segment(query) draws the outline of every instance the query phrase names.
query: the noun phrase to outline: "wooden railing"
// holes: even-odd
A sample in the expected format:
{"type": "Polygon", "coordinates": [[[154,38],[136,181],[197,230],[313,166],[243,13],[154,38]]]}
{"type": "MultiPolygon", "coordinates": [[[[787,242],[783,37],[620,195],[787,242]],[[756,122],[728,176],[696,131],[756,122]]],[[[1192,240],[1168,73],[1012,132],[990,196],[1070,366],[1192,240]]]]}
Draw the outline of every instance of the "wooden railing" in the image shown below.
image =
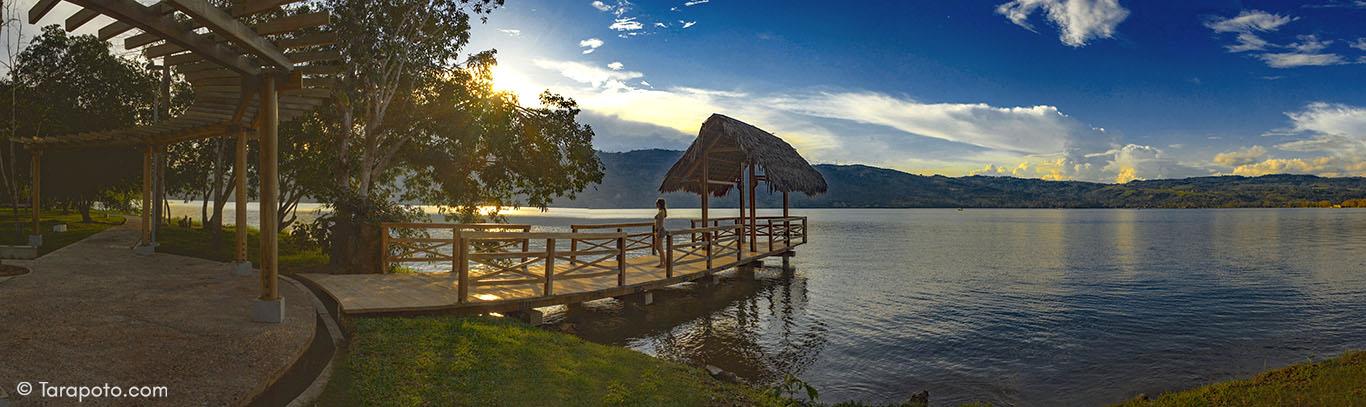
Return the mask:
{"type": "Polygon", "coordinates": [[[738,263],[743,257],[739,235],[741,225],[731,225],[666,231],[665,236],[665,258],[666,278],[672,278],[677,267],[700,262],[705,262],[705,272],[710,274],[715,267],[714,260],[733,255],[738,263]],[[680,238],[687,236],[686,241],[680,238]]]}
{"type": "MultiPolygon", "coordinates": [[[[661,235],[654,232],[652,222],[589,225],[571,225],[571,233],[532,233],[529,225],[495,224],[392,223],[382,223],[382,260],[385,273],[391,271],[395,265],[409,262],[450,263],[451,272],[457,280],[458,300],[462,303],[469,301],[471,287],[510,285],[541,286],[541,296],[555,296],[555,281],[615,275],[617,287],[627,285],[627,256],[629,252],[655,253],[655,244],[661,235]],[[612,232],[591,232],[607,229],[612,232]]],[[[764,236],[769,250],[774,251],[779,243],[790,248],[796,242],[805,243],[807,226],[806,217],[762,217],[752,229],[736,223],[738,218],[708,220],[718,225],[666,231],[662,245],[666,278],[673,278],[677,268],[703,262],[702,272],[709,274],[718,269],[718,260],[733,258],[736,263],[745,259],[747,231],[764,236]]],[[[698,267],[693,266],[686,269],[697,272],[698,267]]]]}
{"type": "MultiPolygon", "coordinates": [[[[452,273],[458,269],[459,257],[458,245],[461,232],[529,232],[531,225],[519,224],[500,224],[488,223],[466,224],[438,223],[381,223],[381,272],[386,273],[391,272],[396,264],[417,262],[422,263],[433,263],[446,262],[450,264],[452,273]],[[449,237],[438,235],[449,233],[449,237]]],[[[526,251],[529,247],[529,241],[506,241],[497,243],[494,249],[505,251],[519,250],[526,251]]]]}
{"type": "MultiPolygon", "coordinates": [[[[741,227],[740,233],[745,241],[742,246],[748,244],[749,239],[753,238],[755,248],[767,247],[769,251],[777,250],[777,243],[783,243],[785,247],[792,247],[793,241],[802,244],[807,242],[807,217],[757,216],[754,225],[740,225],[740,217],[729,217],[708,219],[709,227],[714,227],[736,225],[741,227]]],[[[701,227],[702,221],[693,218],[690,222],[693,228],[701,227]]],[[[692,239],[697,242],[697,235],[692,239]]]]}
{"type": "Polygon", "coordinates": [[[542,296],[554,296],[554,282],[558,280],[588,278],[610,275],[617,275],[617,287],[626,285],[625,233],[533,233],[461,232],[460,250],[465,260],[458,271],[458,299],[462,302],[468,301],[469,287],[533,283],[542,285],[542,296]],[[506,252],[482,249],[496,247],[499,243],[507,241],[535,241],[544,249],[537,251],[506,252]],[[563,250],[558,246],[567,241],[579,241],[595,248],[581,250],[563,250]],[[587,260],[573,260],[582,257],[587,260]]]}
{"type": "MultiPolygon", "coordinates": [[[[614,231],[618,233],[625,233],[625,243],[627,252],[638,251],[647,251],[652,255],[657,255],[656,245],[658,238],[653,222],[635,222],[633,223],[596,224],[576,224],[570,225],[572,233],[579,233],[583,232],[598,233],[608,231],[614,231]]],[[[581,242],[577,240],[571,240],[570,251],[577,250],[581,242]]],[[[570,261],[577,261],[572,257],[570,261]]]]}

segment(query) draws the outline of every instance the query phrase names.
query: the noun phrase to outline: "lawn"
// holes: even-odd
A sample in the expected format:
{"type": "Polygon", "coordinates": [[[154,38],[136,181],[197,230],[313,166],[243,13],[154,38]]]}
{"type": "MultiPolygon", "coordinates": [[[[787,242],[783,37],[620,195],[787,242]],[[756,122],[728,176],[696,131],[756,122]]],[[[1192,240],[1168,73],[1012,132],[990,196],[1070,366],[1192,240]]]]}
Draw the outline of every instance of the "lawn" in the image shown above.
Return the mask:
{"type": "MultiPolygon", "coordinates": [[[[81,223],[81,214],[74,212],[66,213],[55,211],[46,211],[40,214],[40,231],[43,236],[43,244],[38,250],[39,257],[113,226],[123,224],[126,220],[122,215],[99,212],[93,215],[93,223],[81,223]],[[53,225],[66,224],[68,228],[66,232],[52,232],[53,225]]],[[[0,209],[0,245],[27,245],[31,227],[30,213],[25,209],[21,209],[17,218],[11,209],[0,209]]]]}
{"type": "Polygon", "coordinates": [[[406,406],[431,405],[688,405],[774,405],[780,401],[755,388],[717,381],[700,369],[657,359],[629,349],[592,343],[570,335],[546,331],[517,322],[498,318],[434,316],[418,317],[355,318],[347,325],[351,332],[349,348],[341,358],[318,405],[383,405],[406,406]]]}
{"type": "MultiPolygon", "coordinates": [[[[235,231],[232,226],[226,226],[216,242],[210,232],[196,225],[190,229],[172,225],[163,225],[158,235],[158,252],[206,259],[224,262],[234,261],[235,251],[235,231]]],[[[279,270],[282,275],[319,271],[329,262],[327,256],[318,249],[305,249],[286,243],[285,235],[281,234],[279,249],[279,270]]],[[[257,229],[248,227],[248,257],[254,265],[259,265],[260,252],[259,233],[257,229]]]]}
{"type": "Polygon", "coordinates": [[[1217,383],[1189,390],[1165,394],[1152,400],[1135,399],[1118,405],[1124,407],[1151,406],[1333,406],[1366,405],[1366,352],[1359,351],[1346,353],[1339,357],[1322,361],[1299,364],[1264,372],[1249,379],[1217,383]]]}

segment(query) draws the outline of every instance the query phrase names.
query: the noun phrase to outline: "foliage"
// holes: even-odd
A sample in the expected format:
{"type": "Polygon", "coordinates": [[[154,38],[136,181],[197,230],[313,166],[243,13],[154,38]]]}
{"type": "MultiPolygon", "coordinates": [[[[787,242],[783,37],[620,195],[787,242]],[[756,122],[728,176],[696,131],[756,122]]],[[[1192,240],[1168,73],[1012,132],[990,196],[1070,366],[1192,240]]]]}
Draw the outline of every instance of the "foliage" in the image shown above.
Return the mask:
{"type": "Polygon", "coordinates": [[[587,342],[574,336],[547,331],[511,321],[489,318],[438,317],[354,318],[348,347],[318,405],[725,405],[776,404],[764,392],[744,386],[718,382],[701,370],[650,357],[632,350],[587,342]]]}
{"type": "MultiPolygon", "coordinates": [[[[235,247],[230,244],[212,244],[210,231],[195,226],[192,222],[191,227],[179,227],[163,226],[159,231],[157,252],[194,257],[224,262],[234,261],[235,247]]],[[[281,233],[280,240],[278,264],[280,273],[289,274],[320,271],[327,263],[327,256],[316,247],[305,244],[298,244],[299,240],[288,234],[281,233]]],[[[248,227],[248,259],[254,264],[259,265],[259,230],[248,227]]],[[[223,233],[230,236],[235,233],[234,226],[224,226],[223,233]]]]}
{"type": "MultiPolygon", "coordinates": [[[[14,103],[17,136],[42,136],[100,130],[144,123],[150,120],[154,107],[156,80],[150,71],[134,61],[110,54],[106,43],[88,35],[68,36],[59,26],[47,26],[17,57],[12,79],[4,84],[17,92],[14,103]]],[[[131,149],[108,149],[53,152],[44,156],[43,196],[58,204],[76,207],[89,219],[89,210],[95,201],[104,200],[111,194],[132,188],[134,179],[140,176],[141,153],[131,149]],[[103,171],[87,171],[96,162],[103,171]]]]}
{"type": "Polygon", "coordinates": [[[1330,360],[1300,364],[1261,373],[1252,378],[1218,383],[1190,390],[1164,394],[1155,399],[1137,398],[1121,404],[1119,406],[1218,406],[1227,405],[1250,406],[1298,406],[1361,405],[1366,402],[1366,352],[1347,352],[1341,356],[1330,360]]]}
{"type": "Polygon", "coordinates": [[[819,405],[819,393],[817,389],[809,384],[790,374],[785,374],[782,382],[781,382],[769,390],[774,398],[788,401],[789,405],[819,405]]]}
{"type": "Polygon", "coordinates": [[[377,267],[375,222],[390,220],[398,213],[387,208],[402,199],[446,206],[451,217],[469,221],[479,217],[478,205],[518,205],[521,198],[529,205],[545,206],[553,198],[572,194],[601,177],[596,157],[591,152],[591,129],[574,122],[579,111],[573,101],[553,95],[542,96],[543,108],[522,108],[512,96],[492,90],[489,68],[495,63],[492,52],[478,53],[462,60],[462,49],[468,44],[471,16],[483,16],[502,5],[502,0],[333,0],[322,4],[332,14],[341,52],[338,94],[321,127],[329,149],[322,159],[330,176],[315,197],[331,205],[337,215],[327,219],[333,264],[339,270],[364,271],[377,267]]]}

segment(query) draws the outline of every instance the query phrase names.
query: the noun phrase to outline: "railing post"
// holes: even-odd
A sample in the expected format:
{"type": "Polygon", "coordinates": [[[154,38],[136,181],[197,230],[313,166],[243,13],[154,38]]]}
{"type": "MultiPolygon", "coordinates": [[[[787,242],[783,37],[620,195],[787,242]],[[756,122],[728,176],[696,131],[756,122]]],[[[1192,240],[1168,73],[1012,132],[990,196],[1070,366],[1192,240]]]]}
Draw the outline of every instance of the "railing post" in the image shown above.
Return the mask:
{"type": "Polygon", "coordinates": [[[618,287],[626,286],[626,274],[625,237],[619,234],[616,240],[617,250],[618,287]]]}
{"type": "MultiPolygon", "coordinates": [[[[570,249],[571,253],[577,252],[578,243],[578,239],[571,239],[570,249]]],[[[570,265],[577,265],[577,254],[571,254],[570,259],[570,265]]],[[[571,225],[571,232],[576,234],[579,233],[579,228],[571,225]]]]}
{"type": "Polygon", "coordinates": [[[556,239],[552,238],[548,238],[546,244],[545,273],[544,291],[543,289],[544,296],[549,296],[553,295],[553,288],[555,272],[554,269],[554,262],[556,255],[556,239]]]}
{"type": "Polygon", "coordinates": [[[459,257],[461,260],[458,269],[458,303],[466,303],[468,300],[469,285],[468,270],[468,261],[464,261],[468,258],[469,241],[462,237],[457,239],[459,246],[459,257]]]}
{"type": "Polygon", "coordinates": [[[735,227],[735,240],[736,248],[737,264],[743,260],[743,256],[744,252],[743,247],[743,239],[742,232],[743,226],[736,224],[735,227]]]}
{"type": "Polygon", "coordinates": [[[785,218],[784,223],[784,241],[785,249],[790,250],[791,248],[791,235],[790,231],[791,225],[791,218],[785,218]]]}
{"type": "MultiPolygon", "coordinates": [[[[529,252],[529,238],[522,238],[521,241],[521,250],[523,254],[529,252]]],[[[523,273],[529,273],[529,264],[524,264],[528,261],[529,257],[523,256],[521,260],[524,263],[523,268],[523,273]]],[[[528,231],[524,233],[530,233],[528,231]]]]}
{"type": "Polygon", "coordinates": [[[773,219],[771,218],[767,220],[768,225],[767,229],[768,251],[773,253],[774,249],[774,226],[773,219]]]}
{"type": "Polygon", "coordinates": [[[807,243],[808,229],[807,217],[801,217],[802,232],[801,235],[802,242],[803,244],[807,243]]]}
{"type": "MultiPolygon", "coordinates": [[[[380,223],[381,235],[381,274],[389,273],[391,269],[390,242],[390,238],[389,234],[390,230],[390,226],[385,223],[380,223]]],[[[237,228],[245,228],[246,224],[240,224],[237,228]]]]}
{"type": "Polygon", "coordinates": [[[673,244],[674,244],[672,235],[665,234],[665,253],[663,254],[665,257],[666,278],[673,278],[673,270],[674,260],[673,255],[674,251],[673,244]]]}
{"type": "Polygon", "coordinates": [[[703,232],[704,250],[705,256],[706,274],[711,276],[713,264],[712,251],[712,243],[711,234],[708,232],[703,232]]]}

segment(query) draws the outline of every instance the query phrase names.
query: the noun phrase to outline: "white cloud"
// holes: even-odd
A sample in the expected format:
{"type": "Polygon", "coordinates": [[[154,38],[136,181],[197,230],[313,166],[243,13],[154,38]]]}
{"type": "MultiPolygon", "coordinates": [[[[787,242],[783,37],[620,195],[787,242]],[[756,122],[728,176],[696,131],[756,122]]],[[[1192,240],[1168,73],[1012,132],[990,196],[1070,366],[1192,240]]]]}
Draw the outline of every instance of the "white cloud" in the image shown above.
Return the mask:
{"type": "Polygon", "coordinates": [[[1230,52],[1260,51],[1266,49],[1269,43],[1257,35],[1249,32],[1245,33],[1239,33],[1236,38],[1238,43],[1226,46],[1226,49],[1230,52]]]}
{"type": "Polygon", "coordinates": [[[588,38],[590,39],[581,40],[578,45],[583,48],[582,54],[590,54],[600,47],[604,45],[604,41],[600,39],[596,38],[588,38]]]}
{"type": "Polygon", "coordinates": [[[1362,37],[1357,39],[1348,45],[1351,47],[1359,50],[1366,51],[1366,37],[1362,37]]]}
{"type": "Polygon", "coordinates": [[[1024,28],[1035,31],[1029,19],[1034,12],[1042,10],[1048,20],[1060,28],[1060,40],[1068,46],[1079,47],[1086,45],[1091,40],[1099,38],[1110,38],[1114,35],[1116,26],[1128,17],[1129,11],[1120,5],[1117,0],[1014,0],[996,7],[996,12],[1006,17],[1013,23],[1024,28]]]}
{"type": "Polygon", "coordinates": [[[594,1],[589,4],[600,11],[606,12],[612,10],[612,6],[606,4],[601,1],[594,1]]]}
{"type": "Polygon", "coordinates": [[[565,77],[574,81],[590,85],[594,88],[601,88],[609,86],[616,86],[628,80],[640,78],[644,76],[641,72],[612,70],[604,69],[583,63],[571,61],[559,61],[539,59],[533,61],[534,65],[541,68],[556,71],[565,77]]]}
{"type": "Polygon", "coordinates": [[[639,22],[633,17],[629,17],[627,18],[620,18],[615,20],[614,23],[609,26],[609,29],[617,31],[631,31],[643,29],[643,24],[639,22]]]}
{"type": "Polygon", "coordinates": [[[618,71],[623,69],[625,65],[618,61],[613,61],[615,62],[612,62],[607,65],[611,70],[618,71]]]}
{"type": "Polygon", "coordinates": [[[689,7],[702,4],[708,3],[711,1],[709,0],[692,0],[684,3],[683,5],[689,7]]]}
{"type": "Polygon", "coordinates": [[[1269,66],[1273,68],[1290,68],[1308,66],[1320,66],[1339,65],[1348,63],[1342,56],[1335,54],[1323,54],[1287,52],[1289,53],[1267,53],[1258,55],[1258,58],[1262,60],[1269,66]]]}
{"type": "Polygon", "coordinates": [[[682,24],[682,28],[686,29],[691,27],[697,24],[697,21],[685,21],[682,20],[678,21],[682,24]]]}
{"type": "Polygon", "coordinates": [[[1215,156],[1215,163],[1233,167],[1233,174],[1254,176],[1277,173],[1299,173],[1326,176],[1366,176],[1366,107],[1320,102],[1307,104],[1302,110],[1286,113],[1292,124],[1290,128],[1273,131],[1267,134],[1303,137],[1274,146],[1294,156],[1275,157],[1247,154],[1229,156],[1227,152],[1215,156]]]}
{"type": "Polygon", "coordinates": [[[1216,154],[1212,161],[1216,164],[1231,167],[1243,166],[1257,162],[1267,155],[1267,150],[1258,144],[1248,148],[1220,153],[1216,154]]]}
{"type": "Polygon", "coordinates": [[[513,37],[518,37],[521,35],[521,31],[517,29],[499,29],[498,31],[513,37]]]}
{"type": "Polygon", "coordinates": [[[1298,19],[1297,17],[1285,16],[1274,14],[1259,10],[1244,10],[1237,16],[1230,18],[1218,17],[1206,22],[1205,26],[1219,33],[1244,33],[1277,31],[1282,26],[1298,19]]]}

